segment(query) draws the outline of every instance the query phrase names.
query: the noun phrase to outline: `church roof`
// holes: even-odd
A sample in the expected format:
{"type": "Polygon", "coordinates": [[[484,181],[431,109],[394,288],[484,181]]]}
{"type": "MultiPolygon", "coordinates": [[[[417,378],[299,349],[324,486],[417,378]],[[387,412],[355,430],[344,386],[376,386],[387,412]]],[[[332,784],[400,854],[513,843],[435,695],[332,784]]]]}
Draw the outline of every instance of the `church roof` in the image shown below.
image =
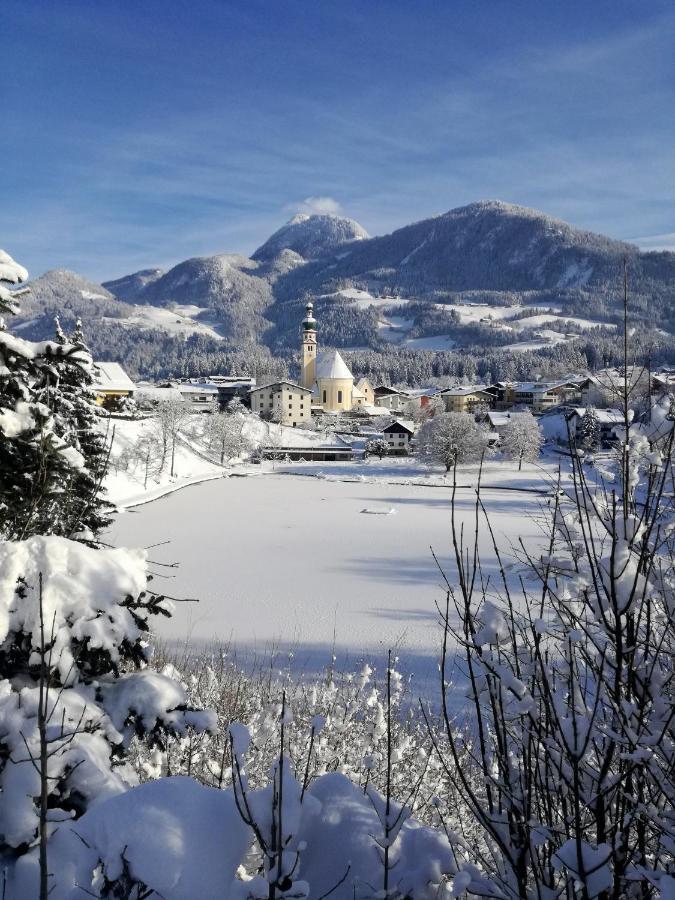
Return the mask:
{"type": "Polygon", "coordinates": [[[316,379],[353,379],[353,375],[337,350],[325,351],[318,356],[316,363],[316,379]]]}

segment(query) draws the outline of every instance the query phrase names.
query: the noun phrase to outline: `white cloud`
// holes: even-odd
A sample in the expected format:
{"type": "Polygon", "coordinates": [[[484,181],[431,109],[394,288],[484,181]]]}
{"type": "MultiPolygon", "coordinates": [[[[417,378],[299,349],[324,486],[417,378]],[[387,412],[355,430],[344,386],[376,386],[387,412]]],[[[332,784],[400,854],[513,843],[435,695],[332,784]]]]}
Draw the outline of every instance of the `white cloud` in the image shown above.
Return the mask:
{"type": "Polygon", "coordinates": [[[311,196],[306,198],[300,203],[294,206],[294,210],[301,213],[325,215],[340,215],[342,211],[341,204],[333,198],[328,196],[319,196],[313,197],[311,196]]]}
{"type": "Polygon", "coordinates": [[[648,251],[670,251],[675,252],[675,232],[645,236],[629,239],[629,242],[636,244],[643,250],[648,251]]]}

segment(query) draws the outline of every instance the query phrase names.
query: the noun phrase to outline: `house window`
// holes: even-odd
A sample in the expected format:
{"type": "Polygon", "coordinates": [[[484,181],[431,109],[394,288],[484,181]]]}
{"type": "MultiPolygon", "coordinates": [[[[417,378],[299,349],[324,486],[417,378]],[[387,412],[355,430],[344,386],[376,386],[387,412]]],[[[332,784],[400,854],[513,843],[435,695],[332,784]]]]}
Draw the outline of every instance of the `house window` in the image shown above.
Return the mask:
{"type": "Polygon", "coordinates": [[[323,390],[323,401],[321,401],[325,404],[327,401],[327,391],[325,390],[323,390]]]}
{"type": "Polygon", "coordinates": [[[337,401],[338,403],[342,403],[343,393],[341,390],[338,390],[338,397],[337,401]]]}

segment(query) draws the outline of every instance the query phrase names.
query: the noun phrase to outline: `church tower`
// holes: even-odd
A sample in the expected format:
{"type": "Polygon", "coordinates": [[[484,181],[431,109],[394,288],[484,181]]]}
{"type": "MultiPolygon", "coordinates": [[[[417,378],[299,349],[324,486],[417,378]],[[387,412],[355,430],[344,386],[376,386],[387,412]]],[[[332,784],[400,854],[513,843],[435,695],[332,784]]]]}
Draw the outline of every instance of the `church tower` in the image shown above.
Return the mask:
{"type": "Polygon", "coordinates": [[[316,379],[317,334],[316,326],[317,322],[313,315],[313,305],[310,301],[306,307],[306,314],[302,324],[302,349],[301,372],[301,385],[306,388],[312,389],[316,379]]]}

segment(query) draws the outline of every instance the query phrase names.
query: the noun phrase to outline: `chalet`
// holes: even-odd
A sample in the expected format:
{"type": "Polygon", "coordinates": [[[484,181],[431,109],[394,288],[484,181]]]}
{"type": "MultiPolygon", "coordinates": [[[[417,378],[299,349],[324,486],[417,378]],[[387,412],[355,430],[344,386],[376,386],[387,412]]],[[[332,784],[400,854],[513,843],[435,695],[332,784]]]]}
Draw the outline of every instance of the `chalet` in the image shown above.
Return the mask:
{"type": "Polygon", "coordinates": [[[137,387],[118,362],[95,362],[94,366],[92,390],[94,392],[97,404],[106,407],[113,407],[122,400],[133,397],[137,387]]]}
{"type": "MultiPolygon", "coordinates": [[[[605,447],[617,442],[614,430],[624,424],[624,415],[619,409],[595,409],[595,414],[598,424],[601,445],[605,447]]],[[[582,422],[587,409],[582,407],[574,409],[567,417],[569,432],[576,442],[580,444],[582,437],[582,422]]]]}
{"type": "Polygon", "coordinates": [[[625,387],[627,383],[629,397],[633,404],[642,400],[646,402],[653,390],[654,386],[652,378],[646,368],[639,366],[630,366],[626,373],[621,369],[606,369],[598,371],[588,379],[581,392],[580,406],[593,406],[597,408],[615,408],[622,406],[625,387]]]}
{"type": "Polygon", "coordinates": [[[175,382],[171,382],[170,386],[178,391],[183,401],[189,405],[194,412],[212,412],[217,411],[220,405],[220,391],[218,386],[211,384],[202,383],[196,384],[175,382]]]}
{"type": "Polygon", "coordinates": [[[387,426],[382,430],[383,436],[389,446],[389,455],[407,455],[410,448],[410,443],[414,435],[414,428],[397,420],[387,426]]]}
{"type": "Polygon", "coordinates": [[[264,418],[271,419],[283,425],[295,426],[311,421],[311,407],[312,391],[293,382],[281,380],[252,388],[249,392],[252,411],[264,418]]]}
{"type": "Polygon", "coordinates": [[[401,411],[410,400],[409,394],[387,386],[379,386],[374,389],[374,402],[376,406],[388,409],[392,411],[401,411]]]}
{"type": "Polygon", "coordinates": [[[457,386],[443,390],[438,395],[443,401],[447,412],[464,412],[473,413],[480,406],[491,406],[493,401],[493,395],[487,390],[485,385],[475,385],[471,386],[457,386]]]}

